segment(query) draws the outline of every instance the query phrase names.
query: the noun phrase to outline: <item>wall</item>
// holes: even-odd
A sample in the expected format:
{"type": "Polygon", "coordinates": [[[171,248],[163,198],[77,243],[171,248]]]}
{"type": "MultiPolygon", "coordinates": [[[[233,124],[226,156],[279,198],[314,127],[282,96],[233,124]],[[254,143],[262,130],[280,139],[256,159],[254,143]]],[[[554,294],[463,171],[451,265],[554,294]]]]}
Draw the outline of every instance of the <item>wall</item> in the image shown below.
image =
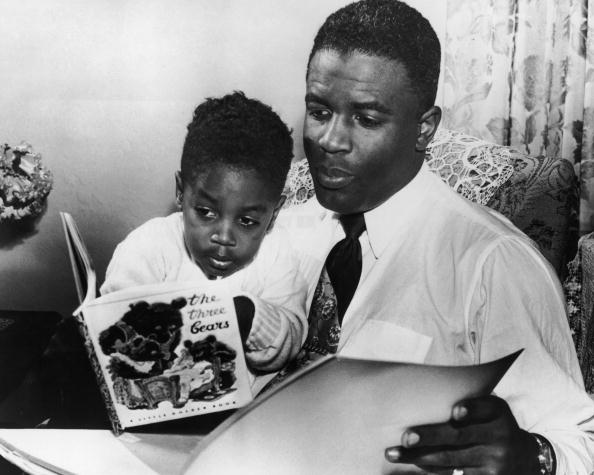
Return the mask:
{"type": "MultiPolygon", "coordinates": [[[[349,2],[345,0],[176,0],[93,0],[82,2],[67,0],[3,0],[0,6],[0,141],[15,145],[24,140],[32,143],[56,178],[47,211],[34,234],[15,241],[7,239],[7,230],[0,224],[0,309],[51,309],[67,315],[77,304],[58,213],[61,209],[73,213],[94,259],[100,281],[115,245],[133,228],[153,216],[166,214],[173,209],[174,179],[187,123],[195,106],[206,96],[215,96],[237,89],[271,104],[294,130],[297,156],[302,156],[301,143],[305,64],[315,32],[329,12],[349,2]]],[[[426,14],[443,39],[446,1],[419,0],[410,2],[426,14]]]]}

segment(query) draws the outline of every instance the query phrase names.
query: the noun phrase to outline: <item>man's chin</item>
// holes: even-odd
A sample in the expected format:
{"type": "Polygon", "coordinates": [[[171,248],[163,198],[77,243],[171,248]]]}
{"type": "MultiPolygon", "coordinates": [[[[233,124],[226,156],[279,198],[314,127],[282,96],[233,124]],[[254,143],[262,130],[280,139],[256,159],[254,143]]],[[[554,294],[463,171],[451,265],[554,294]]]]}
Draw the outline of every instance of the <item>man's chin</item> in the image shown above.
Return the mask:
{"type": "Polygon", "coordinates": [[[350,214],[363,212],[363,204],[359,201],[351,194],[346,193],[342,190],[330,190],[320,187],[316,187],[316,197],[321,205],[325,208],[339,214],[350,214]]]}

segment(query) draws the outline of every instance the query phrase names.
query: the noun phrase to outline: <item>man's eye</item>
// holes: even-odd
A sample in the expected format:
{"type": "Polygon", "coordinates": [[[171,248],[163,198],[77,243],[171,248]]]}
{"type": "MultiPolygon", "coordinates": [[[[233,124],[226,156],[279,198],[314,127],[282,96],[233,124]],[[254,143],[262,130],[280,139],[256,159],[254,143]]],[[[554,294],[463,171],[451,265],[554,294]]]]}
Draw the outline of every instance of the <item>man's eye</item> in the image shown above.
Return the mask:
{"type": "Polygon", "coordinates": [[[242,226],[249,227],[255,226],[259,224],[260,223],[256,220],[252,218],[246,216],[239,218],[239,221],[242,226]]]}
{"type": "Polygon", "coordinates": [[[316,108],[308,108],[307,112],[310,117],[317,121],[324,121],[329,120],[329,119],[331,115],[330,111],[326,109],[316,108]]]}
{"type": "Polygon", "coordinates": [[[355,116],[355,120],[363,127],[366,128],[376,128],[380,126],[382,122],[377,119],[367,115],[366,115],[359,114],[355,116]]]}
{"type": "Polygon", "coordinates": [[[216,217],[216,213],[210,209],[205,207],[196,207],[195,209],[197,214],[201,217],[207,219],[212,219],[216,217]]]}

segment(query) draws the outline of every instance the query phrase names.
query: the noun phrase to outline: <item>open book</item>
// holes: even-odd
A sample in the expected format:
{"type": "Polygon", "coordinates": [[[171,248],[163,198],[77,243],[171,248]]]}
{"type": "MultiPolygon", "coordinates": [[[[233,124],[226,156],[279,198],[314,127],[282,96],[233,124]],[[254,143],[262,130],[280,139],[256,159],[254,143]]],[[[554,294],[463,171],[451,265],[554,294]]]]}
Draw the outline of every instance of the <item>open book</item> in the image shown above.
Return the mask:
{"type": "Polygon", "coordinates": [[[384,461],[383,449],[398,444],[404,428],[413,425],[447,421],[455,402],[468,397],[489,394],[519,354],[515,353],[496,361],[475,366],[437,366],[362,360],[332,356],[321,359],[237,411],[204,438],[206,431],[180,434],[150,432],[151,426],[116,437],[108,430],[0,429],[0,454],[31,474],[75,474],[102,475],[108,473],[125,473],[129,475],[214,475],[231,473],[299,475],[303,474],[352,475],[366,474],[425,473],[410,466],[392,465],[384,461]]]}
{"type": "Polygon", "coordinates": [[[125,428],[242,407],[253,399],[251,383],[253,379],[247,369],[233,299],[223,281],[161,283],[130,288],[115,292],[96,298],[96,276],[92,261],[74,220],[69,213],[61,213],[62,220],[77,291],[81,305],[74,313],[80,324],[86,347],[104,399],[114,433],[121,433],[125,428]]]}

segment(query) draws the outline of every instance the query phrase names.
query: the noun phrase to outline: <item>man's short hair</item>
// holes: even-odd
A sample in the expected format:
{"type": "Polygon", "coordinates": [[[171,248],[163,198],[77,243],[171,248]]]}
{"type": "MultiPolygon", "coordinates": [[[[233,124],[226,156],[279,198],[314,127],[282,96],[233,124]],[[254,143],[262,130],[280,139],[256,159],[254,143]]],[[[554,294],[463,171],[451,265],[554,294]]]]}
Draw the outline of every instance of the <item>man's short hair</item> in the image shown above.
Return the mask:
{"type": "Polygon", "coordinates": [[[317,33],[308,61],[308,67],[315,53],[321,50],[334,50],[341,54],[361,53],[372,56],[376,56],[398,61],[406,70],[412,87],[424,112],[434,105],[439,77],[441,48],[436,33],[428,21],[417,10],[398,0],[361,0],[341,8],[328,17],[317,33]]]}
{"type": "Polygon", "coordinates": [[[249,169],[258,172],[264,179],[269,180],[271,189],[276,191],[280,194],[283,188],[293,155],[293,142],[289,128],[270,107],[255,99],[249,99],[241,90],[218,98],[208,98],[195,109],[192,122],[188,126],[188,130],[183,149],[181,161],[181,176],[184,181],[191,181],[201,172],[216,164],[224,164],[239,170],[249,169]]]}

